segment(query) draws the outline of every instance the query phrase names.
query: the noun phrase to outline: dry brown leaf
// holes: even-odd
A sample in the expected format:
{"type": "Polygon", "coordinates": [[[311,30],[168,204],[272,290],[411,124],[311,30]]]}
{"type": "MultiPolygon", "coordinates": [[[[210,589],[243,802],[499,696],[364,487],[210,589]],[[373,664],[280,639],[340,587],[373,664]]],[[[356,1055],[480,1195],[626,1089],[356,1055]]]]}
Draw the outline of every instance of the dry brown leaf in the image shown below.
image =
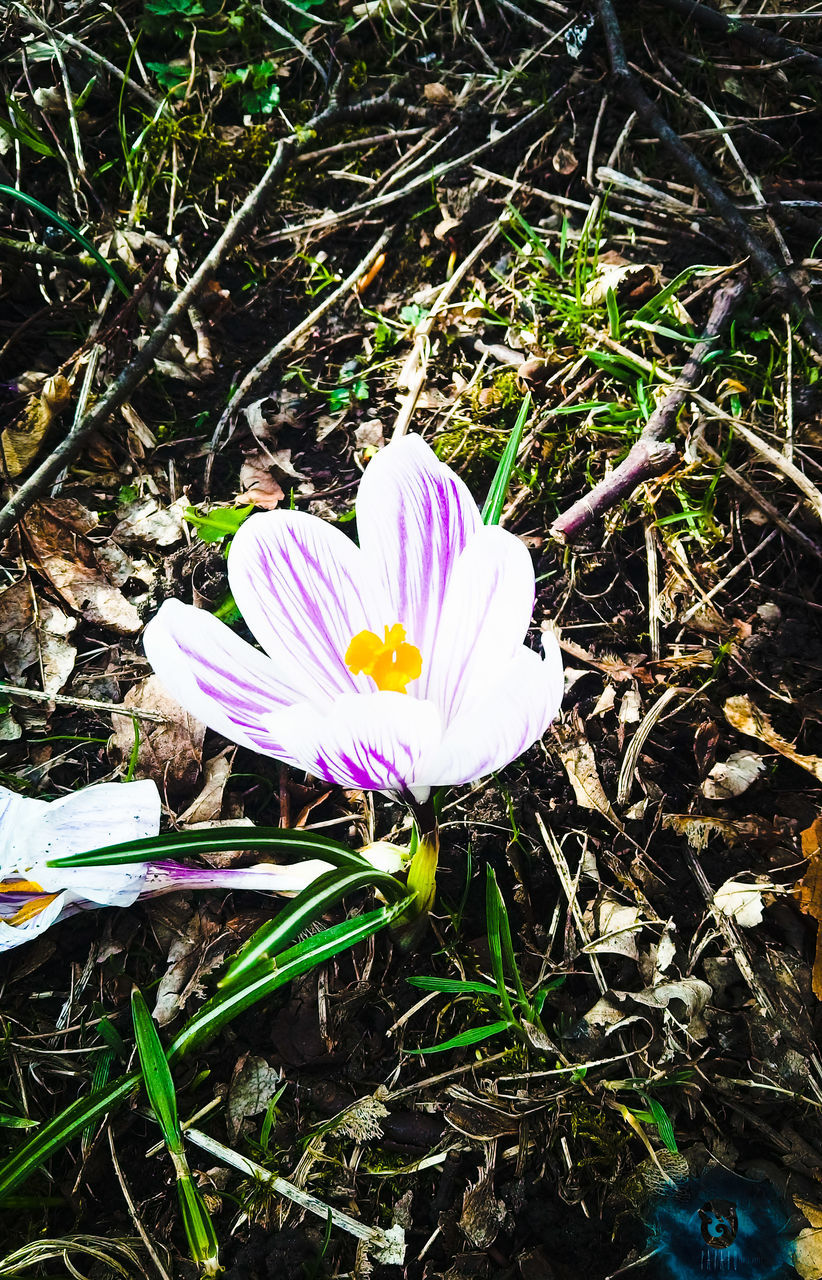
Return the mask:
{"type": "Polygon", "coordinates": [[[163,548],[169,547],[182,540],[185,513],[191,507],[187,497],[180,498],[167,508],[161,507],[153,497],[146,497],[133,505],[112,531],[112,538],[124,545],[148,545],[163,548]]]}
{"type": "Polygon", "coordinates": [[[818,816],[810,827],[801,832],[802,853],[808,860],[808,867],[802,879],[797,885],[799,905],[801,911],[816,920],[817,926],[816,950],[813,968],[813,991],[817,999],[822,1000],[822,928],[819,927],[822,922],[822,816],[818,816]]]}
{"type": "Polygon", "coordinates": [[[50,602],[37,599],[29,578],[24,578],[0,593],[0,660],[12,682],[22,680],[27,669],[39,663],[43,692],[59,693],[73,672],[77,651],[67,638],[76,626],[76,621],[50,602]]]}
{"type": "Polygon", "coordinates": [[[744,750],[732,754],[726,762],[718,762],[713,766],[701,785],[702,794],[708,798],[721,801],[740,796],[763,775],[766,767],[761,757],[752,751],[744,750]]]}
{"type": "Polygon", "coordinates": [[[34,504],[21,524],[32,556],[39,570],[52,584],[69,606],[82,614],[87,621],[127,635],[135,634],[142,625],[137,610],[113,583],[105,565],[111,546],[104,558],[86,537],[97,521],[78,503],[70,499],[52,499],[34,504]]]}
{"type": "Polygon", "coordinates": [[[236,748],[226,748],[223,752],[206,762],[204,769],[204,785],[200,793],[179,817],[179,821],[185,825],[214,822],[220,818],[225,787],[230,776],[236,748]]]}
{"type": "MultiPolygon", "coordinates": [[[[196,786],[200,778],[205,725],[188,714],[167,692],[156,676],[152,675],[131,689],[124,699],[123,705],[125,709],[146,710],[161,714],[165,723],[139,720],[139,746],[134,774],[135,778],[152,778],[163,793],[186,793],[196,786]]],[[[119,714],[113,717],[112,751],[123,762],[130,760],[135,740],[135,726],[128,717],[119,714]]]]}
{"type": "Polygon", "coordinates": [[[822,757],[801,754],[785,739],[774,730],[768,717],[755,706],[748,696],[735,696],[727,700],[723,708],[726,719],[731,726],[739,732],[758,739],[816,777],[822,783],[822,757]]]}
{"type": "Polygon", "coordinates": [[[801,1230],[793,1243],[792,1266],[803,1280],[822,1280],[822,1232],[817,1224],[820,1220],[819,1210],[814,1206],[806,1206],[803,1202],[797,1201],[797,1207],[810,1219],[809,1211],[813,1212],[816,1219],[812,1226],[801,1230]]]}
{"type": "Polygon", "coordinates": [[[9,476],[13,479],[17,477],[37,458],[46,437],[52,426],[71,403],[71,389],[65,377],[61,375],[45,378],[39,393],[32,396],[28,402],[19,421],[3,430],[0,439],[4,464],[9,476]]]}
{"type": "Polygon", "coordinates": [[[226,1106],[226,1125],[230,1142],[235,1143],[241,1134],[244,1120],[248,1117],[254,1117],[264,1112],[282,1084],[282,1078],[279,1070],[269,1065],[263,1057],[247,1053],[238,1060],[230,1083],[226,1106]]]}
{"type": "Polygon", "coordinates": [[[553,731],[559,754],[573,789],[577,803],[584,808],[598,812],[609,819],[618,829],[622,830],[622,824],[610,804],[599,777],[594,754],[585,734],[581,719],[575,714],[571,725],[554,724],[553,731]]]}
{"type": "Polygon", "coordinates": [[[254,450],[247,455],[240,472],[241,493],[236,497],[239,502],[250,503],[267,510],[274,510],[285,497],[284,491],[273,473],[271,463],[262,451],[254,450]]]}

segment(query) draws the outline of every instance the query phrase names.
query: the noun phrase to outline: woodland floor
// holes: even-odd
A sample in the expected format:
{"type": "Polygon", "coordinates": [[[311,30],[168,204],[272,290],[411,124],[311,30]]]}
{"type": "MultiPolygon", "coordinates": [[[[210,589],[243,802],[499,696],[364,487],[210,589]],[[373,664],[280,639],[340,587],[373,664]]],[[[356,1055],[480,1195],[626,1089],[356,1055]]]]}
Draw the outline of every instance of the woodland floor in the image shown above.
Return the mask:
{"type": "MultiPolygon", "coordinates": [[[[369,1225],[406,1229],[405,1271],[372,1261],[374,1276],[601,1280],[615,1274],[691,1277],[732,1265],[700,1244],[699,1206],[730,1199],[761,1234],[733,1245],[735,1275],[792,1276],[791,1241],[804,1231],[795,1267],[808,1278],[822,1268],[822,1081],[814,975],[822,830],[822,491],[822,389],[818,332],[801,315],[822,312],[820,62],[704,26],[663,0],[616,6],[632,74],[779,266],[793,266],[794,300],[710,201],[611,71],[602,12],[542,0],[467,3],[163,0],[116,5],[31,1],[0,12],[0,179],[47,210],[0,191],[0,423],[6,499],[19,489],[127,367],[265,172],[280,139],[297,138],[281,172],[156,357],[5,531],[0,598],[1,782],[44,799],[124,773],[157,779],[169,828],[227,820],[315,827],[357,848],[371,838],[409,840],[403,812],[384,799],[331,790],[202,731],[163,702],[140,646],[140,627],[172,595],[230,617],[224,551],[243,511],[289,504],[339,523],[351,520],[358,476],[404,415],[483,500],[527,390],[532,395],[503,520],[532,550],[539,585],[533,635],[548,618],[561,629],[568,683],[561,721],[517,763],[446,801],[438,906],[418,950],[402,956],[382,933],[244,1015],[175,1076],[181,1113],[209,1134],[369,1225]],[[668,466],[564,543],[551,525],[626,455],[706,324],[717,289],[751,275],[668,436],[668,466]],[[438,1053],[418,1053],[490,1021],[481,1001],[414,989],[409,975],[488,979],[484,865],[497,873],[525,986],[547,986],[544,1041],[505,1035],[438,1053]],[[121,276],[127,298],[62,224],[79,229],[121,276]],[[273,358],[214,432],[242,378],[284,338],[273,358]],[[307,136],[303,127],[335,94],[343,109],[307,136]]],[[[79,915],[0,959],[0,1156],[91,1089],[96,1069],[124,1070],[134,1044],[128,998],[134,982],[155,1002],[164,1039],[205,999],[226,959],[273,910],[262,895],[208,892],[79,915]]],[[[142,1097],[67,1144],[0,1209],[1,1274],[123,1275],[192,1275],[169,1162],[142,1097]]],[[[189,1147],[231,1280],[368,1275],[354,1239],[189,1147]]],[[[818,18],[769,0],[761,12],[739,5],[757,30],[822,49],[818,18]]],[[[353,894],[333,919],[369,903],[353,894]]]]}

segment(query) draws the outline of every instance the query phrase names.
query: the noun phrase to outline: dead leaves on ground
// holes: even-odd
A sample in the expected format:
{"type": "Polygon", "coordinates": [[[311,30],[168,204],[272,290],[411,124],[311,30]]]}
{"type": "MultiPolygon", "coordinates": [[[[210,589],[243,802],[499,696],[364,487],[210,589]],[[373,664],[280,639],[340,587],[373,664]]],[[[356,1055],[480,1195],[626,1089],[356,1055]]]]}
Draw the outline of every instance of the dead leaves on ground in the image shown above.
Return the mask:
{"type": "Polygon", "coordinates": [[[58,498],[39,502],[31,508],[22,523],[27,551],[31,561],[67,604],[89,622],[125,635],[136,635],[142,624],[137,609],[125,596],[120,588],[130,575],[130,562],[112,541],[94,544],[88,535],[97,527],[97,519],[75,500],[58,498]]]}
{"type": "Polygon", "coordinates": [[[801,833],[802,851],[808,862],[808,867],[797,887],[800,910],[817,921],[816,951],[813,968],[813,991],[818,1000],[822,1000],[822,928],[818,928],[822,923],[822,816],[819,816],[812,825],[801,833]]]}
{"type": "Polygon", "coordinates": [[[153,778],[163,792],[173,795],[190,795],[200,779],[205,725],[191,716],[171,697],[157,678],[152,675],[130,690],[123,701],[123,709],[158,713],[163,716],[163,723],[130,718],[119,714],[113,717],[112,753],[123,763],[129,764],[136,748],[136,758],[132,776],[136,778],[153,778]]]}

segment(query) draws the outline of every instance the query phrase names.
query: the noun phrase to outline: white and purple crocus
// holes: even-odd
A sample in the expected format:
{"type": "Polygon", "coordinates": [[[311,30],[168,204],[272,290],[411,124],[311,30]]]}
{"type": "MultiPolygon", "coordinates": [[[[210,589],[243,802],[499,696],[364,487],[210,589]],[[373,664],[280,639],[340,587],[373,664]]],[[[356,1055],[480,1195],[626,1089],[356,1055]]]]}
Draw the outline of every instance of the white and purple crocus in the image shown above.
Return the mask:
{"type": "MultiPolygon", "coordinates": [[[[161,818],[161,798],[153,780],[124,783],[104,783],[86,787],[51,802],[23,796],[0,786],[0,953],[31,940],[57,922],[80,911],[105,906],[127,907],[140,900],[179,890],[227,889],[263,891],[292,896],[304,889],[332,866],[318,858],[291,864],[258,863],[248,867],[219,869],[186,865],[166,860],[68,867],[48,865],[52,861],[158,835],[161,818]]],[[[403,867],[402,855],[391,846],[377,843],[360,852],[377,870],[393,874],[403,867]]]]}
{"type": "Polygon", "coordinates": [[[468,783],[505,766],[540,738],[558,710],[563,690],[561,655],[554,635],[543,635],[541,655],[524,644],[534,607],[535,583],[531,558],[521,540],[499,527],[486,527],[465,483],[416,435],[388,444],[367,466],[356,501],[358,546],[340,529],[309,514],[288,510],[253,515],[235,535],[228,558],[229,583],[239,610],[261,649],[254,648],[213,616],[177,601],[166,602],[145,630],[145,650],[158,676],[185,708],[228,739],[342,787],[394,793],[420,805],[435,787],[468,783]]]}

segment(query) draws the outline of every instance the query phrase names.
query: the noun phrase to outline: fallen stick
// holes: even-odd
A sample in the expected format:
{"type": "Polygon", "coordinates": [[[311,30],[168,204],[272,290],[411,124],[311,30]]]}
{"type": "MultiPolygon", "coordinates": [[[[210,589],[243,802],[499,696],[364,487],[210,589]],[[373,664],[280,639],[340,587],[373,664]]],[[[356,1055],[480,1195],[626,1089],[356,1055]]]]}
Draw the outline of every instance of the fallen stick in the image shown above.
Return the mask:
{"type": "Polygon", "coordinates": [[[822,327],[815,319],[793,278],[752,231],[747,222],[720,185],[670,125],[660,110],[644,91],[629,66],[615,9],[612,0],[597,0],[601,26],[606,40],[613,77],[621,94],[674,157],[725,223],[737,243],[749,257],[759,275],[781,299],[802,332],[817,352],[822,353],[822,327]]]}
{"type": "Polygon", "coordinates": [[[741,42],[765,55],[782,62],[784,71],[786,62],[795,67],[803,66],[822,76],[822,58],[791,40],[762,30],[751,23],[726,14],[694,0],[653,0],[657,5],[676,12],[691,22],[695,22],[715,32],[741,42]]]}
{"type": "Polygon", "coordinates": [[[675,426],[679,412],[688,395],[692,393],[702,377],[704,360],[715,348],[718,339],[727,326],[739,300],[749,286],[748,278],[741,276],[725,284],[717,291],[705,329],[682,370],[650,417],[644,429],[624,460],[592,489],[557,518],[549,529],[549,535],[564,545],[573,542],[591,523],[633,492],[641,484],[663,473],[672,466],[677,456],[676,446],[663,440],[675,426]]]}
{"type": "Polygon", "coordinates": [[[20,487],[0,512],[0,541],[6,538],[31,505],[60,474],[80,451],[88,439],[130,395],[152,368],[154,360],[180,320],[188,311],[231,250],[254,222],[278,181],[282,178],[294,156],[309,147],[320,131],[337,123],[357,121],[399,105],[386,94],[351,106],[342,106],[334,101],[321,113],[295,132],[279,141],[274,156],[263,176],[228,223],[224,231],[134,358],[128,363],[90,411],[72,429],[54,451],[20,487]]]}

